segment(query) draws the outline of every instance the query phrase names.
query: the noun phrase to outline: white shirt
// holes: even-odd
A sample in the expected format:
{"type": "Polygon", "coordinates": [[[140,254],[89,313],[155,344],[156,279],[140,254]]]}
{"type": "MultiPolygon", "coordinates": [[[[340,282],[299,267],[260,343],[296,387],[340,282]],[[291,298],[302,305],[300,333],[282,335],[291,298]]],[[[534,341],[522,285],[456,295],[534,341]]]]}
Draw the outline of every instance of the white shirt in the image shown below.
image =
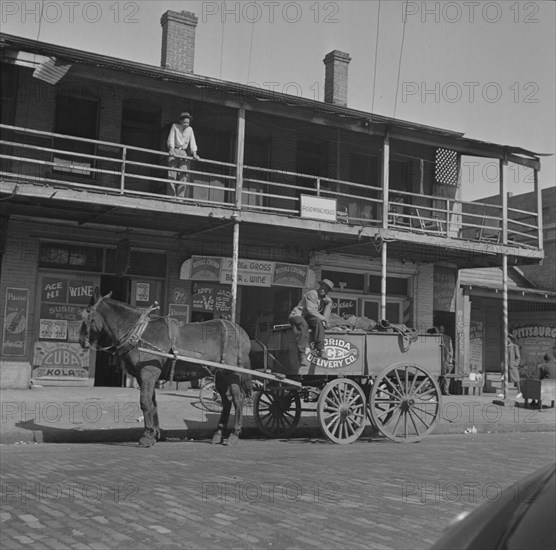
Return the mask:
{"type": "Polygon", "coordinates": [[[197,153],[197,146],[193,130],[189,125],[183,131],[180,124],[173,124],[169,133],[167,143],[169,149],[176,148],[186,150],[189,145],[192,154],[197,153]]]}

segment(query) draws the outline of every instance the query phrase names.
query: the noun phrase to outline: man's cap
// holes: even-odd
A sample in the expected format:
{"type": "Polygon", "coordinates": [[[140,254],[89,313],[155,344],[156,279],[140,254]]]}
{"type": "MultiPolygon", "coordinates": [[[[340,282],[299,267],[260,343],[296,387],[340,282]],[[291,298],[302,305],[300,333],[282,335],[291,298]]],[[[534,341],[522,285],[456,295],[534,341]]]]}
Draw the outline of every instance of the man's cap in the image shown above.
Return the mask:
{"type": "Polygon", "coordinates": [[[334,288],[334,284],[331,280],[327,279],[324,279],[319,281],[319,285],[323,285],[328,287],[331,292],[334,288]]]}
{"type": "Polygon", "coordinates": [[[192,119],[192,117],[190,113],[188,112],[183,112],[179,115],[179,119],[186,118],[192,119]]]}

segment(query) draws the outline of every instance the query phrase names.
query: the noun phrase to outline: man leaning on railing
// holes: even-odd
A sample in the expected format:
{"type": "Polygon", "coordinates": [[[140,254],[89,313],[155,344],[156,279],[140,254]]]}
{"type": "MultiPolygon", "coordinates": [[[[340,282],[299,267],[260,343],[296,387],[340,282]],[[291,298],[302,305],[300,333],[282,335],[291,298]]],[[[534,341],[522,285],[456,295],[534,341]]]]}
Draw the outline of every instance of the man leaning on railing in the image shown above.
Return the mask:
{"type": "Polygon", "coordinates": [[[187,178],[187,171],[190,167],[190,162],[187,156],[187,150],[189,149],[191,155],[196,161],[200,158],[197,154],[197,147],[194,132],[191,126],[192,116],[187,112],[182,112],[179,117],[178,122],[173,124],[168,135],[167,144],[169,152],[169,158],[168,163],[171,168],[175,168],[178,170],[171,170],[168,174],[169,179],[175,180],[181,183],[170,183],[171,194],[178,197],[185,197],[185,193],[187,178]]]}

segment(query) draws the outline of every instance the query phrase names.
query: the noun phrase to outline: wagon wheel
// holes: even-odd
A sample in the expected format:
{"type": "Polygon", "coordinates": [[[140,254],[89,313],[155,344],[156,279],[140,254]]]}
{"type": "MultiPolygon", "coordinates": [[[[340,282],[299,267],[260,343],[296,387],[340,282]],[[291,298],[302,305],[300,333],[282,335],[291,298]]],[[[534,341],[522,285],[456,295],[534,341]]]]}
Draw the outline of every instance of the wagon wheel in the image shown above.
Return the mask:
{"type": "Polygon", "coordinates": [[[348,444],[357,440],[364,430],[366,417],[365,411],[366,403],[364,392],[358,384],[348,378],[340,378],[330,382],[325,386],[320,395],[317,408],[319,422],[324,435],[333,442],[340,444],[348,444]]]}
{"type": "Polygon", "coordinates": [[[413,364],[399,363],[388,367],[380,373],[374,381],[369,400],[369,412],[373,422],[381,433],[392,440],[405,443],[415,442],[420,440],[431,432],[440,414],[440,392],[437,382],[422,368],[413,364]]]}
{"type": "Polygon", "coordinates": [[[269,388],[256,392],[253,406],[254,412],[254,419],[259,430],[268,437],[273,438],[287,437],[294,431],[301,417],[301,401],[298,391],[284,388],[269,388]]]}
{"type": "Polygon", "coordinates": [[[216,412],[218,413],[222,411],[222,401],[220,395],[216,389],[214,379],[210,378],[207,382],[203,383],[200,389],[199,394],[200,403],[203,408],[211,412],[216,412]]]}

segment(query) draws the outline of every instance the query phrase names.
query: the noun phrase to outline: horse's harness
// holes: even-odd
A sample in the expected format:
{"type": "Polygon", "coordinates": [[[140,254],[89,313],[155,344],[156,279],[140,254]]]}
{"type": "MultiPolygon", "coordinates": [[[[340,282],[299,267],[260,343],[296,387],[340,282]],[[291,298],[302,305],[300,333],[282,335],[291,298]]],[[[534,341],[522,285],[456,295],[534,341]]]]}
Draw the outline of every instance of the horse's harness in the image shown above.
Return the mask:
{"type": "MultiPolygon", "coordinates": [[[[122,357],[129,353],[140,344],[143,348],[147,346],[158,352],[171,354],[172,361],[170,369],[169,382],[173,380],[175,368],[178,358],[174,350],[177,339],[177,321],[168,317],[165,318],[169,331],[169,338],[172,345],[171,349],[167,352],[159,347],[143,338],[143,334],[151,321],[150,314],[160,308],[156,302],[143,312],[137,322],[134,326],[120,341],[117,345],[112,345],[104,347],[94,347],[98,351],[106,351],[118,356],[122,357]]],[[[87,328],[87,340],[90,344],[90,333],[93,317],[100,303],[105,298],[101,296],[94,305],[89,305],[84,311],[82,315],[83,320],[87,328]]],[[[210,376],[213,373],[206,366],[205,368],[210,376]]]]}
{"type": "MultiPolygon", "coordinates": [[[[150,315],[152,311],[159,309],[159,305],[155,302],[152,306],[143,311],[139,319],[130,331],[120,340],[118,344],[105,347],[94,347],[98,351],[111,351],[115,355],[124,356],[136,347],[142,340],[142,336],[151,320],[150,315]]],[[[95,304],[87,307],[83,313],[83,320],[87,328],[87,333],[86,337],[88,342],[90,342],[90,330],[94,315],[98,306],[103,299],[102,296],[95,304]]],[[[142,341],[155,349],[159,349],[149,342],[142,341]]]]}

